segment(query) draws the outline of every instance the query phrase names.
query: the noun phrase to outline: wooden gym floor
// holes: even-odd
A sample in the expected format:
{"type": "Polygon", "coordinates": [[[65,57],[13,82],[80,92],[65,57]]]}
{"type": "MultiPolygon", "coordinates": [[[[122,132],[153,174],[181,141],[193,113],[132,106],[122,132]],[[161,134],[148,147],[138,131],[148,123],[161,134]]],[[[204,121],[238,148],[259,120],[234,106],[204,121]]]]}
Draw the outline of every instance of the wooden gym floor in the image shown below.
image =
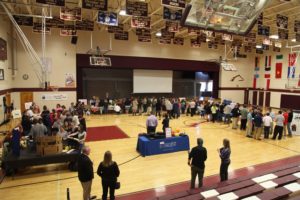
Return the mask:
{"type": "MultiPolygon", "coordinates": [[[[130,138],[104,141],[90,142],[86,144],[92,148],[91,158],[94,163],[94,171],[96,171],[99,163],[102,159],[105,151],[108,150],[112,151],[114,160],[120,165],[121,175],[119,179],[121,183],[121,189],[117,191],[117,195],[126,194],[148,189],[155,188],[159,193],[167,185],[173,184],[190,180],[190,170],[187,164],[188,151],[145,157],[140,157],[136,150],[137,137],[139,133],[145,132],[145,126],[146,116],[133,116],[125,115],[96,115],[88,117],[87,122],[88,127],[104,126],[115,125],[122,129],[130,138]]],[[[230,138],[232,149],[232,163],[229,170],[233,170],[246,167],[250,169],[254,165],[294,156],[299,154],[300,137],[286,138],[281,141],[265,140],[258,141],[245,137],[245,133],[239,130],[233,130],[227,125],[216,123],[201,123],[194,127],[190,125],[205,121],[197,116],[191,117],[183,116],[178,119],[174,119],[170,121],[170,125],[174,131],[179,128],[180,132],[185,132],[189,135],[191,147],[196,146],[196,138],[201,137],[204,139],[204,145],[208,151],[208,158],[206,165],[205,176],[218,174],[220,161],[217,152],[217,148],[221,147],[223,138],[230,138]]],[[[49,165],[25,169],[14,178],[6,177],[0,185],[0,194],[1,200],[15,200],[19,199],[26,200],[32,199],[55,200],[66,200],[66,189],[70,188],[71,196],[71,200],[80,200],[82,195],[81,185],[77,178],[77,173],[68,171],[65,165],[49,165]]],[[[95,178],[93,182],[92,194],[101,197],[102,190],[100,178],[95,173],[95,178]]],[[[161,119],[157,130],[161,130],[161,119]]]]}

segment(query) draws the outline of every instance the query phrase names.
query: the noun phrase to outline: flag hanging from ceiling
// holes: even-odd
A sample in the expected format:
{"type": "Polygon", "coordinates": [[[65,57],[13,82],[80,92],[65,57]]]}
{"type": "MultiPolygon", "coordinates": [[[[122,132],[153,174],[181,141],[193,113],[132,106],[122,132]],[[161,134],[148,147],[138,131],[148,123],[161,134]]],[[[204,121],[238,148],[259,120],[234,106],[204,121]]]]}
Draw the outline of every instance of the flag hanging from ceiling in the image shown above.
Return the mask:
{"type": "Polygon", "coordinates": [[[259,67],[259,60],[260,62],[259,57],[255,57],[255,64],[254,69],[255,73],[253,79],[253,88],[256,88],[257,82],[258,77],[259,79],[259,74],[258,73],[260,68],[259,67]]]}
{"type": "Polygon", "coordinates": [[[270,78],[271,77],[271,73],[270,75],[271,71],[271,56],[265,56],[265,78],[270,78]]]}
{"type": "Polygon", "coordinates": [[[267,79],[266,82],[266,90],[269,90],[270,86],[270,79],[267,79]]]}
{"type": "Polygon", "coordinates": [[[287,78],[295,78],[296,62],[296,57],[297,57],[296,53],[291,53],[293,54],[289,54],[289,61],[287,78]]]}
{"type": "Polygon", "coordinates": [[[275,77],[276,79],[280,79],[282,76],[282,65],[283,55],[276,55],[276,70],[275,77]]]}

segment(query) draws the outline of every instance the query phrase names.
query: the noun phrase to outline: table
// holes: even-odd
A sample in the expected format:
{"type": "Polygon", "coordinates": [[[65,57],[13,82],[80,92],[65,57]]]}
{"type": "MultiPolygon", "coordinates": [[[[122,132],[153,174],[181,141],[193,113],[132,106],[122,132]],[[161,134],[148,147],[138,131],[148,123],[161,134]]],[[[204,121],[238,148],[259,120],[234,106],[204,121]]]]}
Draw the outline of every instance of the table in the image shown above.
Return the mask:
{"type": "Polygon", "coordinates": [[[175,137],[160,139],[149,139],[148,137],[144,136],[139,136],[138,139],[137,149],[141,154],[142,156],[146,156],[160,154],[175,152],[180,151],[187,151],[190,149],[189,142],[189,137],[187,136],[183,136],[175,137]]]}

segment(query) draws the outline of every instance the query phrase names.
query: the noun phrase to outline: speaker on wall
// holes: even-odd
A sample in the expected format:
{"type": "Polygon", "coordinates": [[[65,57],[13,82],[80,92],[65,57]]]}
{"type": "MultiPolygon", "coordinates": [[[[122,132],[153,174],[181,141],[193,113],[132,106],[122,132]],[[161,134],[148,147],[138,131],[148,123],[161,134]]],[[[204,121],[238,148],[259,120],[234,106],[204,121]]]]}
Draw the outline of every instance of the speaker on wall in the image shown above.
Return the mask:
{"type": "Polygon", "coordinates": [[[77,43],[78,37],[76,36],[72,36],[71,40],[71,44],[72,44],[76,45],[77,43]]]}

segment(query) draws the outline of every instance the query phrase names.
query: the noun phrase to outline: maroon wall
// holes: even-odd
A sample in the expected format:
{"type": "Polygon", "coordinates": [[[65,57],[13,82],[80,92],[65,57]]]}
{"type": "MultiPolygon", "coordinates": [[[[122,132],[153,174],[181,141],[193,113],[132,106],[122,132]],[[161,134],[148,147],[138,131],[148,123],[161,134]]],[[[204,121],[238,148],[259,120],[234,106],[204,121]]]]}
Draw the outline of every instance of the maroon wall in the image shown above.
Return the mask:
{"type": "MultiPolygon", "coordinates": [[[[220,68],[219,63],[214,62],[202,61],[185,60],[173,59],[157,58],[141,57],[119,56],[109,56],[111,59],[112,66],[107,68],[126,69],[144,69],[167,70],[192,71],[212,72],[213,86],[213,97],[218,99],[219,81],[219,72],[220,68]]],[[[91,67],[95,67],[90,65],[89,59],[90,55],[86,54],[76,54],[77,78],[77,99],[82,98],[82,68],[91,67]]]]}

